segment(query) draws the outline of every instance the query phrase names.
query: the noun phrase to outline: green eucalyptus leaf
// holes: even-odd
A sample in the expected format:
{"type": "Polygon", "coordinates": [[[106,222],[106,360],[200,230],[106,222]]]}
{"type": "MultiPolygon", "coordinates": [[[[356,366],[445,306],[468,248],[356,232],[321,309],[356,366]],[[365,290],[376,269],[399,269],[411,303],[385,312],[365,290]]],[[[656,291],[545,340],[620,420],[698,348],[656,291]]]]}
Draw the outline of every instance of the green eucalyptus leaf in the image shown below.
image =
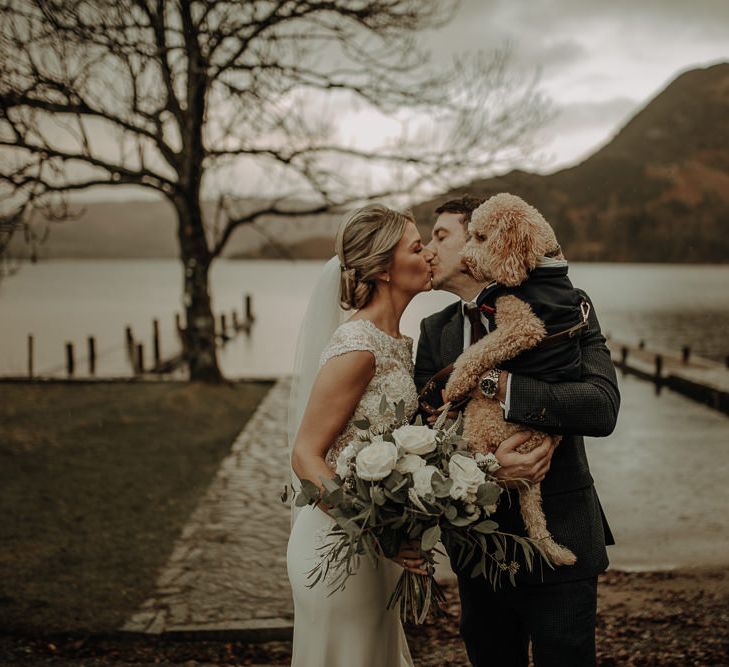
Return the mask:
{"type": "Polygon", "coordinates": [[[380,401],[379,407],[379,411],[380,415],[384,415],[387,411],[389,406],[387,396],[383,394],[380,401]]]}
{"type": "Polygon", "coordinates": [[[363,480],[359,478],[356,478],[356,491],[358,496],[368,502],[369,502],[371,498],[370,491],[370,486],[363,480]]]}
{"type": "Polygon", "coordinates": [[[325,504],[336,507],[345,501],[344,490],[339,487],[332,491],[327,491],[323,494],[322,499],[325,504]]]}
{"type": "Polygon", "coordinates": [[[465,517],[457,516],[453,519],[449,520],[452,525],[458,527],[462,527],[470,525],[473,522],[465,517]]]}
{"type": "Polygon", "coordinates": [[[371,490],[371,495],[372,499],[377,505],[381,506],[385,504],[386,498],[384,489],[378,486],[374,486],[371,490]]]}
{"type": "Polygon", "coordinates": [[[408,477],[396,470],[393,470],[382,482],[383,486],[392,492],[394,492],[403,487],[408,481],[408,477]]]}
{"type": "Polygon", "coordinates": [[[481,558],[476,564],[473,568],[471,572],[471,578],[478,577],[480,575],[485,574],[484,562],[481,558]]]}
{"type": "Polygon", "coordinates": [[[444,514],[445,518],[449,520],[449,521],[457,517],[457,509],[454,505],[450,504],[446,506],[444,514]]]}
{"type": "Polygon", "coordinates": [[[370,428],[370,422],[368,418],[364,416],[364,418],[353,422],[353,423],[356,427],[357,428],[361,430],[366,430],[370,428]]]}
{"type": "Polygon", "coordinates": [[[397,421],[401,422],[405,420],[405,405],[404,400],[401,399],[396,405],[395,413],[397,421]]]}
{"type": "Polygon", "coordinates": [[[474,530],[480,533],[487,534],[492,533],[498,529],[498,524],[491,520],[484,520],[473,526],[474,530]]]}
{"type": "Polygon", "coordinates": [[[502,491],[502,487],[491,482],[485,482],[478,487],[476,497],[476,503],[482,506],[494,505],[498,500],[502,491]]]}
{"type": "Polygon", "coordinates": [[[462,429],[463,423],[463,413],[459,411],[456,420],[449,426],[448,431],[449,436],[455,433],[461,436],[463,428],[462,429]]]}
{"type": "Polygon", "coordinates": [[[433,473],[431,484],[436,498],[441,498],[449,496],[453,481],[449,478],[444,478],[440,472],[437,471],[433,473]]]}
{"type": "Polygon", "coordinates": [[[318,486],[311,481],[304,478],[301,482],[301,493],[306,497],[308,502],[314,501],[319,499],[320,494],[320,490],[318,486]]]}
{"type": "Polygon", "coordinates": [[[414,540],[421,536],[423,530],[423,526],[420,522],[415,522],[410,525],[407,533],[410,540],[414,540]]]}
{"type": "Polygon", "coordinates": [[[441,531],[440,526],[436,525],[429,528],[424,531],[421,540],[421,549],[426,552],[434,548],[440,539],[441,535],[441,531]]]}
{"type": "Polygon", "coordinates": [[[442,406],[442,411],[433,426],[434,430],[442,430],[444,426],[445,422],[448,417],[448,408],[450,407],[450,403],[447,403],[442,406]]]}
{"type": "Polygon", "coordinates": [[[321,477],[322,485],[327,492],[332,493],[336,492],[337,490],[341,488],[339,484],[335,481],[333,479],[321,477]]]}

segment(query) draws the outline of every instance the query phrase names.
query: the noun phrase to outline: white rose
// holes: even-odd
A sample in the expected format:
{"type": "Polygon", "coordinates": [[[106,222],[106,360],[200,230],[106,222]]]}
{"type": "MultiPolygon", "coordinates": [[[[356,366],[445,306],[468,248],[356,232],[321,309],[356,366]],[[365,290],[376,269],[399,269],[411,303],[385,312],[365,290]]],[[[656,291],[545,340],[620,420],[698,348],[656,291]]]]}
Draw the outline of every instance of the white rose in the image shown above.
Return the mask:
{"type": "Polygon", "coordinates": [[[436,447],[436,432],[427,426],[409,425],[404,425],[393,431],[393,437],[397,445],[405,452],[409,454],[423,455],[434,451],[436,447]]]}
{"type": "Polygon", "coordinates": [[[352,440],[342,449],[337,458],[336,463],[336,474],[344,479],[350,476],[352,472],[350,465],[351,460],[365,447],[367,443],[361,440],[352,440]]]}
{"type": "Polygon", "coordinates": [[[455,500],[461,500],[465,501],[468,500],[469,492],[468,486],[463,483],[459,480],[454,480],[451,486],[449,493],[451,498],[455,500]]]}
{"type": "Polygon", "coordinates": [[[453,481],[453,486],[451,489],[451,497],[458,499],[466,499],[466,495],[471,496],[475,494],[479,486],[485,482],[485,474],[479,467],[474,459],[460,454],[454,454],[449,461],[449,470],[450,476],[453,481]]]}
{"type": "Polygon", "coordinates": [[[349,464],[352,458],[356,455],[357,451],[355,447],[356,443],[351,441],[345,448],[343,448],[337,457],[336,462],[336,474],[343,479],[347,477],[351,474],[351,470],[349,464]]]}
{"type": "Polygon", "coordinates": [[[433,493],[432,484],[432,479],[433,475],[437,470],[436,466],[427,465],[416,470],[413,474],[414,489],[418,496],[422,497],[433,493]]]}
{"type": "Polygon", "coordinates": [[[406,454],[397,461],[396,470],[403,474],[410,473],[414,473],[419,469],[425,466],[426,464],[425,460],[414,454],[406,454]]]}
{"type": "Polygon", "coordinates": [[[383,440],[379,440],[367,446],[358,453],[356,459],[356,467],[357,475],[362,479],[368,481],[377,481],[383,479],[389,475],[395,467],[398,459],[398,452],[397,448],[393,443],[383,440]]]}

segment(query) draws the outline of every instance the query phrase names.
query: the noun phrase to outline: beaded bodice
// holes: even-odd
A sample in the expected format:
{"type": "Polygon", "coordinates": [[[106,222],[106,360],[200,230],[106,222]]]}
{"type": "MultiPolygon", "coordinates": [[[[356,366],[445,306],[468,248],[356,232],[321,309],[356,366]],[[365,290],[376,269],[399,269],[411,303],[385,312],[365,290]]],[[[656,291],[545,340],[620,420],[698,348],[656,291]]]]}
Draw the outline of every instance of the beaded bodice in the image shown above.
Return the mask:
{"type": "MultiPolygon", "coordinates": [[[[357,428],[353,423],[366,417],[376,426],[381,418],[379,410],[382,394],[386,395],[390,404],[404,400],[406,417],[411,419],[417,408],[417,392],[413,378],[412,339],[408,337],[395,338],[376,327],[370,320],[360,319],[346,322],[337,328],[321,355],[320,366],[324,365],[330,358],[353,351],[369,351],[373,353],[376,367],[374,376],[367,387],[348,423],[336,439],[326,456],[326,462],[331,467],[335,467],[338,454],[356,436],[357,428]]],[[[392,414],[386,415],[387,421],[392,418],[392,414]]]]}

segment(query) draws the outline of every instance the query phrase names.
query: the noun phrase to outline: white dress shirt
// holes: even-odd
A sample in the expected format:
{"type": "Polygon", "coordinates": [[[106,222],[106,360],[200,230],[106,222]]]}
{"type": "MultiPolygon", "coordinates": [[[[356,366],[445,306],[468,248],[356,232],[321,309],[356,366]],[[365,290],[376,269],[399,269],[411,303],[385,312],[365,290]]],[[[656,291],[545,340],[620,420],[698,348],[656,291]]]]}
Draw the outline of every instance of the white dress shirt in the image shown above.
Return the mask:
{"type": "MultiPolygon", "coordinates": [[[[471,336],[471,323],[469,319],[466,315],[466,307],[469,305],[475,305],[479,293],[491,285],[488,285],[478,292],[471,301],[462,300],[460,305],[463,318],[463,350],[470,346],[471,336]]],[[[511,373],[507,373],[507,379],[505,399],[500,405],[504,411],[504,417],[507,418],[510,410],[511,386],[511,373]]],[[[490,325],[488,319],[480,312],[480,317],[487,334],[490,333],[490,325]]]]}

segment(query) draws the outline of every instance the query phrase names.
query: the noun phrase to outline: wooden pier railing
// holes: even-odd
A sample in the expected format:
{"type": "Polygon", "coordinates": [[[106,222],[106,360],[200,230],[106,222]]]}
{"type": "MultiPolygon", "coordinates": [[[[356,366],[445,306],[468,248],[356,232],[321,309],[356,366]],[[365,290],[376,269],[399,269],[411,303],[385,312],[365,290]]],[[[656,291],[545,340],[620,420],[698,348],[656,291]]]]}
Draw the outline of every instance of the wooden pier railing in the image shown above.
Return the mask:
{"type": "MultiPolygon", "coordinates": [[[[126,355],[134,376],[138,377],[173,373],[185,364],[183,340],[184,324],[180,313],[175,313],[175,327],[179,340],[180,351],[163,358],[159,320],[154,318],[152,324],[152,336],[151,345],[147,348],[152,350],[152,362],[148,364],[145,355],[145,344],[142,338],[136,338],[131,326],[126,326],[124,336],[126,355]]],[[[216,332],[216,341],[219,346],[223,346],[242,332],[247,335],[251,333],[255,317],[253,313],[251,294],[244,294],[242,314],[233,310],[229,321],[225,313],[218,314],[219,325],[216,332]]],[[[46,370],[40,375],[51,376],[65,370],[66,377],[70,380],[76,379],[79,363],[73,342],[65,341],[65,362],[50,371],[46,370]]],[[[118,349],[118,344],[105,351],[98,352],[95,336],[88,336],[86,362],[88,366],[88,378],[96,376],[97,358],[118,349]]],[[[27,340],[27,379],[32,379],[38,376],[35,364],[35,335],[29,334],[27,340]]],[[[25,378],[13,378],[19,380],[25,378]]]]}
{"type": "Polygon", "coordinates": [[[653,383],[658,394],[665,387],[729,415],[729,356],[723,363],[693,355],[690,346],[683,346],[680,351],[666,349],[655,346],[648,347],[644,340],[635,345],[609,337],[608,342],[615,364],[625,374],[630,374],[653,383]]]}

